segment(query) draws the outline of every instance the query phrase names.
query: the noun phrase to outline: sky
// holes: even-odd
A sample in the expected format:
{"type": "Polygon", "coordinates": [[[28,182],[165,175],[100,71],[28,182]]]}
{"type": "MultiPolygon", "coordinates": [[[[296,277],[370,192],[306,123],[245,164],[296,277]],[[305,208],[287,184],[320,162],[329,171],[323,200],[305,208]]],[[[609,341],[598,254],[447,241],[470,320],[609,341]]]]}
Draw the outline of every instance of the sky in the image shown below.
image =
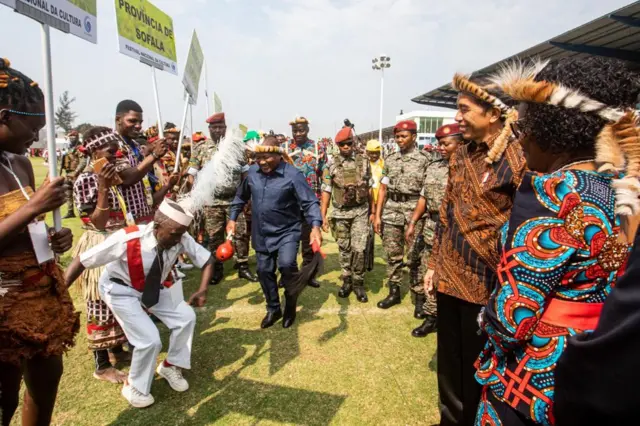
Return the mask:
{"type": "MultiPolygon", "coordinates": [[[[445,1],[423,0],[153,0],[153,4],[173,17],[180,76],[158,72],[158,85],[163,120],[180,124],[184,104],[182,75],[193,30],[197,31],[208,65],[209,91],[219,93],[229,123],[290,134],[289,121],[299,114],[311,121],[311,137],[333,136],[348,117],[360,132],[378,129],[381,73],[371,69],[371,59],[382,54],[390,56],[393,64],[385,73],[384,126],[393,125],[397,113],[428,108],[411,102],[411,98],[447,83],[456,71],[471,72],[512,55],[628,4],[630,0],[467,0],[445,1]]],[[[114,0],[98,0],[98,45],[52,29],[53,78],[55,98],[67,89],[76,100],[73,106],[78,115],[76,122],[112,126],[115,107],[121,99],[134,99],[145,109],[145,125],[156,123],[156,116],[150,68],[118,52],[114,0]]],[[[41,34],[39,24],[0,5],[0,56],[8,58],[14,67],[37,81],[43,81],[41,34]]],[[[203,78],[199,103],[193,110],[194,130],[206,130],[206,111],[203,78]]]]}

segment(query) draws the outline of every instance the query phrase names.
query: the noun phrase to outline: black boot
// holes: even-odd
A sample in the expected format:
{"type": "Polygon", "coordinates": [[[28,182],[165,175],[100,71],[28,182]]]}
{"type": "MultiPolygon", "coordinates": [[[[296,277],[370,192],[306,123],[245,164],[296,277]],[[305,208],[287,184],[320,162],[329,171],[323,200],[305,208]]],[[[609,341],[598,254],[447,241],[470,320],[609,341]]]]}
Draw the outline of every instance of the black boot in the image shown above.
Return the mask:
{"type": "Polygon", "coordinates": [[[420,338],[421,337],[425,337],[429,334],[435,332],[437,329],[437,317],[432,315],[426,315],[426,318],[422,324],[418,327],[413,330],[411,334],[414,337],[420,338]]]}
{"type": "Polygon", "coordinates": [[[346,298],[350,295],[353,290],[352,280],[351,277],[344,277],[343,280],[343,284],[340,289],[337,295],[341,298],[346,298]]]}
{"type": "Polygon", "coordinates": [[[276,310],[278,311],[268,311],[261,323],[261,328],[264,329],[271,327],[274,324],[281,318],[282,318],[282,313],[280,309],[276,310]]]}
{"type": "Polygon", "coordinates": [[[354,286],[354,292],[358,301],[361,303],[367,303],[368,299],[364,285],[356,285],[358,286],[354,286]]]}
{"type": "Polygon", "coordinates": [[[213,276],[209,284],[210,285],[218,285],[222,280],[224,276],[224,267],[222,263],[218,262],[217,261],[214,265],[214,271],[213,276]]]}
{"type": "Polygon", "coordinates": [[[285,293],[285,305],[283,319],[283,328],[289,328],[294,324],[296,317],[297,298],[290,296],[285,293]]]}
{"type": "Polygon", "coordinates": [[[377,306],[382,309],[388,309],[393,306],[401,303],[401,299],[400,288],[397,284],[389,284],[389,294],[386,298],[379,302],[378,302],[377,306]]]}
{"type": "Polygon", "coordinates": [[[414,318],[419,319],[424,319],[428,316],[427,315],[424,311],[423,307],[426,301],[426,298],[424,294],[419,294],[419,293],[415,295],[414,317],[414,318]]]}
{"type": "Polygon", "coordinates": [[[251,282],[258,282],[258,278],[256,274],[252,273],[253,272],[249,269],[249,265],[247,263],[237,264],[238,273],[238,277],[242,279],[245,279],[251,282]]]}
{"type": "Polygon", "coordinates": [[[314,288],[318,288],[320,287],[320,283],[314,278],[308,284],[308,286],[314,288]]]}

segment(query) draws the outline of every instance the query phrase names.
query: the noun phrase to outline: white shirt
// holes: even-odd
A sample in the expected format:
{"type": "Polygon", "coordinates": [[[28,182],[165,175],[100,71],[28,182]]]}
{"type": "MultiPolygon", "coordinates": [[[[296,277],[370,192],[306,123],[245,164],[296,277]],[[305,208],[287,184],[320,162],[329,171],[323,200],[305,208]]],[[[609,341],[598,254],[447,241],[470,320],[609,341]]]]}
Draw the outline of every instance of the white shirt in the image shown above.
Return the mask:
{"type": "MultiPolygon", "coordinates": [[[[133,239],[140,238],[142,260],[145,277],[149,272],[156,257],[158,244],[154,234],[154,222],[144,225],[138,225],[139,231],[126,234],[124,229],[113,234],[102,243],[81,254],[79,259],[86,270],[106,265],[105,270],[100,279],[100,284],[107,284],[113,277],[131,286],[131,281],[128,267],[127,250],[127,243],[133,239]]],[[[194,264],[199,268],[204,267],[211,257],[211,253],[195,241],[189,234],[185,233],[178,244],[171,248],[163,251],[163,261],[162,282],[164,282],[171,271],[180,254],[187,254],[194,264]]]]}

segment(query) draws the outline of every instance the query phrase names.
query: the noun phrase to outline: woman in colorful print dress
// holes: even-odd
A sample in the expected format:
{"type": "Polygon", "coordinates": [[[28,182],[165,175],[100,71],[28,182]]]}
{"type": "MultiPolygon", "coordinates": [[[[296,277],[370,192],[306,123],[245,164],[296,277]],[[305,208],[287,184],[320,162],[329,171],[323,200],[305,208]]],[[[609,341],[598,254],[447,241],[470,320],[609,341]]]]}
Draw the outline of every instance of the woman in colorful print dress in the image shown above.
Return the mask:
{"type": "Polygon", "coordinates": [[[603,304],[619,276],[623,274],[630,246],[621,225],[620,215],[633,213],[636,208],[625,198],[636,179],[624,165],[631,163],[630,143],[637,143],[636,118],[633,109],[640,90],[640,81],[619,62],[601,58],[559,60],[553,63],[513,64],[492,79],[510,96],[520,102],[519,119],[513,126],[515,135],[520,138],[529,169],[517,193],[511,217],[503,228],[500,242],[502,255],[498,270],[499,282],[478,321],[490,339],[478,359],[476,378],[485,387],[476,420],[476,425],[553,425],[554,370],[570,336],[594,330],[603,304]]]}

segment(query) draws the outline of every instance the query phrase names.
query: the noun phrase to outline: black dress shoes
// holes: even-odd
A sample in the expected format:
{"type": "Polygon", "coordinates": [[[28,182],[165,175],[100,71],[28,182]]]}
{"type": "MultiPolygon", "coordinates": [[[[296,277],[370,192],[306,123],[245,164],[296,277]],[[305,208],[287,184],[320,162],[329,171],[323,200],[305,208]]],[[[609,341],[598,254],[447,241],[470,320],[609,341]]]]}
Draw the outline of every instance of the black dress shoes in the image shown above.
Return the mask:
{"type": "Polygon", "coordinates": [[[278,320],[282,318],[282,312],[279,310],[275,311],[268,311],[261,323],[261,328],[264,329],[268,328],[275,324],[278,320]]]}
{"type": "Polygon", "coordinates": [[[258,278],[257,275],[252,272],[247,264],[240,264],[238,267],[238,274],[239,278],[249,280],[247,281],[254,282],[258,282],[258,278]]]}
{"type": "Polygon", "coordinates": [[[283,328],[289,328],[294,324],[296,317],[297,298],[289,296],[290,295],[285,294],[285,305],[283,319],[283,328]]]}

